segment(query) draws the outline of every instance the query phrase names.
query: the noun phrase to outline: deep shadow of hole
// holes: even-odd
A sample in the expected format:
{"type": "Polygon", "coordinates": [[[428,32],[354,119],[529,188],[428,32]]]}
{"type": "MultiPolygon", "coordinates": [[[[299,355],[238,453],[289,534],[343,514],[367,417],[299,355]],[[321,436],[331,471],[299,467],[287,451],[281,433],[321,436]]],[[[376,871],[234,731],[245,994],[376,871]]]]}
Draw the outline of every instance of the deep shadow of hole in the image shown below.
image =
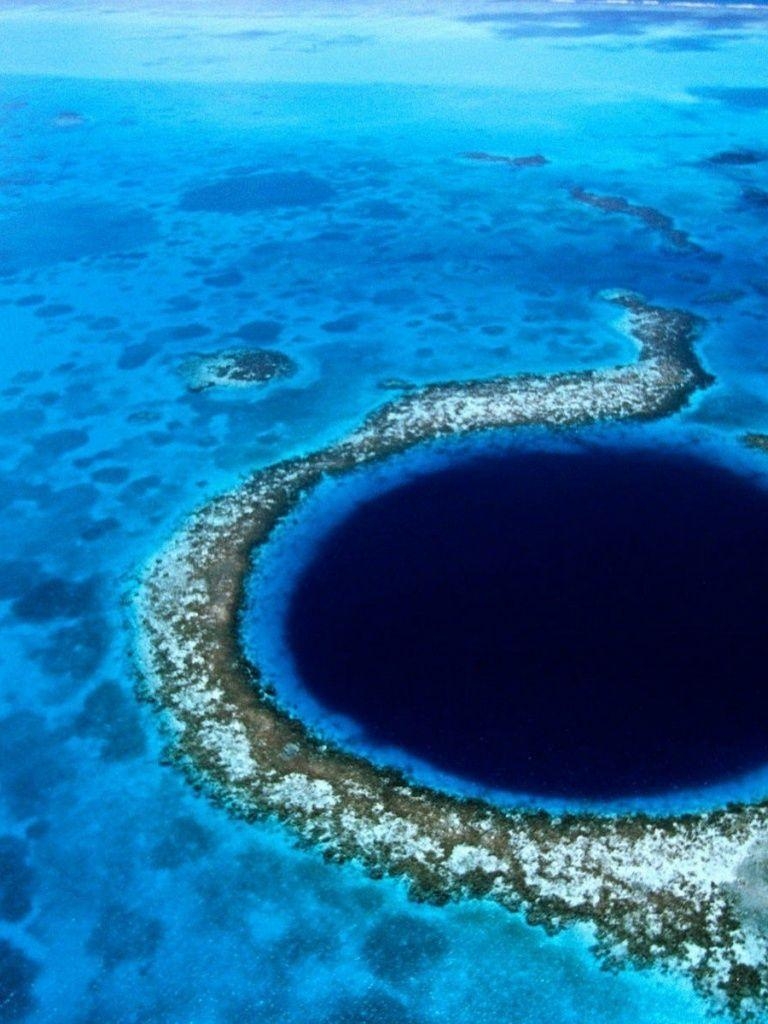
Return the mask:
{"type": "Polygon", "coordinates": [[[740,476],[693,458],[644,452],[558,454],[513,452],[475,458],[418,478],[362,504],[325,538],[295,586],[286,620],[287,638],[303,682],[325,708],[354,718],[374,744],[397,746],[443,770],[492,787],[535,794],[596,798],[653,793],[710,783],[760,767],[768,758],[768,691],[762,684],[768,652],[768,496],[740,476]]]}

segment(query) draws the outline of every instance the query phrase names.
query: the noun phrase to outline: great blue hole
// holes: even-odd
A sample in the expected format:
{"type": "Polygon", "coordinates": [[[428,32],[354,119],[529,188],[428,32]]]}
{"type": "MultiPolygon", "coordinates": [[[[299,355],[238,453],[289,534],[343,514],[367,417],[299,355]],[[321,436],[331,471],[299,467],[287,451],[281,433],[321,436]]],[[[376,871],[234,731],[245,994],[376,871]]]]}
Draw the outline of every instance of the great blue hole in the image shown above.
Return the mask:
{"type": "Polygon", "coordinates": [[[414,479],[362,503],[321,541],[293,590],[286,616],[286,637],[302,682],[323,708],[353,718],[373,745],[399,748],[439,769],[484,786],[535,795],[606,799],[703,786],[759,768],[768,761],[768,495],[742,476],[692,457],[644,452],[512,453],[471,458],[414,479]]]}

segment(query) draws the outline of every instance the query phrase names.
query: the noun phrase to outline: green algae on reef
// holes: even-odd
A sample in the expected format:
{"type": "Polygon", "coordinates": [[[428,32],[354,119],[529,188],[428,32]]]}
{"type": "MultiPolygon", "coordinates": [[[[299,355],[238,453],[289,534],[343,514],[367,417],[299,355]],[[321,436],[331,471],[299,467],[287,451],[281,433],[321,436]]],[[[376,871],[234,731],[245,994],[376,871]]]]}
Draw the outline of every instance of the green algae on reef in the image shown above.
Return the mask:
{"type": "Polygon", "coordinates": [[[692,350],[701,322],[686,312],[649,305],[635,295],[617,294],[608,300],[625,309],[640,354],[636,363],[600,370],[435,384],[403,395],[375,410],[354,433],[322,450],[276,463],[254,473],[243,485],[200,509],[145,569],[135,605],[138,633],[137,654],[145,695],[163,711],[174,760],[234,813],[252,819],[271,814],[334,860],[355,860],[373,875],[402,876],[415,898],[439,902],[462,898],[489,898],[553,932],[574,921],[593,926],[597,953],[609,964],[656,965],[684,972],[713,1005],[748,1016],[768,1006],[768,946],[758,906],[762,893],[746,883],[759,870],[768,815],[765,805],[737,806],[711,812],[663,817],[511,810],[408,783],[402,775],[320,740],[302,722],[284,711],[261,683],[260,669],[245,658],[238,636],[238,617],[252,560],[277,523],[325,476],[337,476],[435,438],[491,428],[533,424],[567,428],[610,419],[653,419],[673,412],[711,381],[692,350]]]}

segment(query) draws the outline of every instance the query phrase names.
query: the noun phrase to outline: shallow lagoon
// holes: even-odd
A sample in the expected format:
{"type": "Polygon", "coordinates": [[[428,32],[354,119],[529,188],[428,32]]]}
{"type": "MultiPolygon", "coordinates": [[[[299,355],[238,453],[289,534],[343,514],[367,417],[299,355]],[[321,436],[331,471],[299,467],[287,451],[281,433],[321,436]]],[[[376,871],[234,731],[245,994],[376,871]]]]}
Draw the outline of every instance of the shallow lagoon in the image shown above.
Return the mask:
{"type": "MultiPolygon", "coordinates": [[[[130,594],[135,571],[191,509],[251,468],[337,438],[392,392],[381,384],[608,365],[630,358],[632,347],[597,292],[629,287],[708,318],[702,352],[718,383],[677,417],[641,431],[642,440],[696,450],[762,479],[765,458],[740,448],[742,431],[768,429],[764,374],[766,218],[757,197],[768,187],[766,163],[711,161],[723,152],[759,151],[765,137],[764,30],[760,9],[538,11],[517,21],[498,11],[460,9],[401,22],[379,14],[208,14],[192,5],[154,18],[11,7],[3,12],[2,307],[6,384],[2,397],[4,663],[8,669],[2,709],[3,921],[0,966],[7,1020],[122,1020],[430,1021],[462,1019],[468,1002],[477,1021],[701,1020],[705,1008],[672,978],[600,972],[579,934],[551,940],[493,908],[477,905],[434,910],[409,904],[398,887],[327,865],[276,829],[234,823],[163,766],[156,718],[134,700],[127,625],[119,597],[130,594]],[[189,392],[180,368],[187,360],[246,342],[283,351],[299,366],[296,375],[253,390],[189,392]],[[200,208],[200,189],[275,173],[308,175],[325,184],[300,205],[277,201],[251,209],[200,208]],[[608,213],[572,199],[576,187],[668,214],[697,246],[681,250],[635,215],[608,213]],[[461,157],[475,151],[521,156],[542,152],[551,163],[517,169],[461,157]]],[[[607,430],[612,443],[631,443],[631,432],[607,430]]]]}

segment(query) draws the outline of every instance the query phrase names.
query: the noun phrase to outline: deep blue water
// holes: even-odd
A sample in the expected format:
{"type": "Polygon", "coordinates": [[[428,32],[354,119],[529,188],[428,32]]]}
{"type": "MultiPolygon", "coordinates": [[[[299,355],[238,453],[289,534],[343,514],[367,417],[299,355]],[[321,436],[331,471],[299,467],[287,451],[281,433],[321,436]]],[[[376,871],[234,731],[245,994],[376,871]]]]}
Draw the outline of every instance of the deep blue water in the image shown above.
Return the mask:
{"type": "Polygon", "coordinates": [[[731,472],[699,460],[653,453],[528,453],[512,450],[504,455],[477,457],[417,478],[360,505],[327,536],[296,583],[287,614],[287,640],[303,682],[321,705],[356,720],[370,742],[401,749],[448,772],[493,788],[578,798],[608,798],[705,784],[761,767],[768,759],[768,694],[762,684],[768,653],[768,494],[731,472]]]}
{"type": "MultiPolygon", "coordinates": [[[[280,1024],[464,1024],[469,1006],[473,1024],[703,1024],[707,1010],[683,982],[651,972],[605,973],[589,952],[591,937],[572,931],[553,939],[483,902],[437,909],[412,904],[399,885],[330,864],[269,823],[239,823],[194,791],[164,757],[157,715],[136,700],[129,603],[140,567],[200,503],[231,488],[256,467],[335,441],[396,390],[382,385],[603,366],[632,359],[635,351],[600,289],[634,288],[653,302],[682,305],[708,320],[700,352],[718,383],[671,420],[632,429],[609,425],[584,437],[515,435],[522,448],[572,451],[584,443],[700,455],[765,486],[768,460],[739,443],[743,430],[768,430],[766,162],[728,163],[718,153],[766,150],[765,8],[447,4],[422,17],[367,3],[181,2],[112,5],[7,1],[0,3],[0,660],[0,1019],[42,1024],[232,1024],[254,1020],[280,1024]],[[294,375],[244,390],[189,391],[183,369],[192,359],[242,346],[285,353],[298,367],[294,375]],[[603,213],[571,199],[574,187],[655,207],[696,244],[683,250],[636,218],[603,213]],[[514,157],[542,153],[550,163],[522,168],[466,160],[460,154],[477,150],[514,157]]],[[[283,643],[286,601],[321,540],[354,504],[458,457],[449,445],[324,484],[276,534],[253,579],[252,643],[283,701],[321,731],[354,745],[354,725],[312,704],[283,643]]],[[[659,794],[653,807],[705,806],[768,794],[766,768],[710,786],[659,794]]],[[[460,789],[460,781],[425,764],[428,779],[460,789]]]]}

